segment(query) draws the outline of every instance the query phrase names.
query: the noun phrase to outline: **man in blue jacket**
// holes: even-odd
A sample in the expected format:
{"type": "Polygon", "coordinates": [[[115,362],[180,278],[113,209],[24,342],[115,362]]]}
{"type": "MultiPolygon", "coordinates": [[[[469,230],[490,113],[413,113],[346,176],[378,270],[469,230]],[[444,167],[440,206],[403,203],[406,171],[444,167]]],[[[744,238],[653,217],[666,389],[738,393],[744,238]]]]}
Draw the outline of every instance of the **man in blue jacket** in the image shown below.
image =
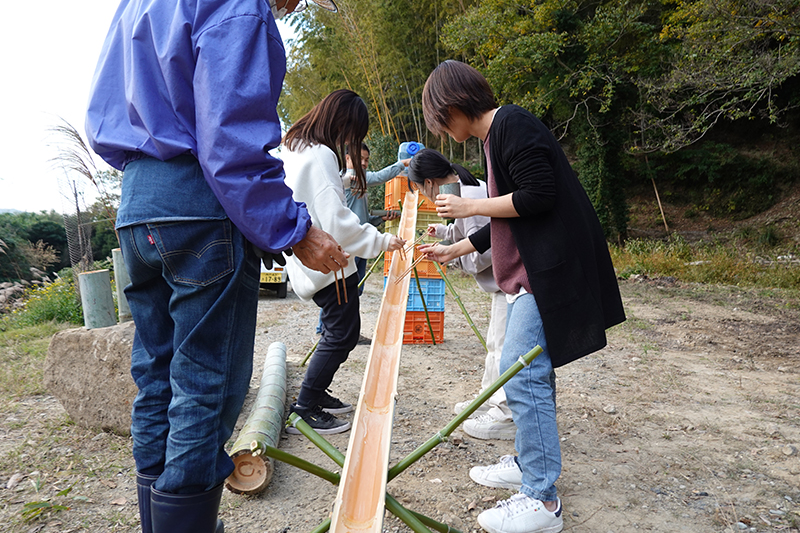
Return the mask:
{"type": "MultiPolygon", "coordinates": [[[[304,204],[292,201],[292,191],[285,185],[282,163],[267,152],[280,143],[281,131],[276,108],[286,68],[285,53],[275,20],[296,8],[298,0],[123,0],[114,17],[94,75],[85,126],[91,147],[113,167],[124,170],[121,201],[116,224],[131,283],[125,290],[136,326],[131,367],[139,391],[133,406],[131,428],[143,533],[221,532],[217,516],[223,483],[234,467],[223,446],[233,431],[251,376],[260,262],[253,247],[274,255],[290,249],[307,266],[325,273],[345,267],[348,257],[328,234],[313,226],[304,204]]],[[[313,0],[335,12],[332,0],[313,0]]]]}

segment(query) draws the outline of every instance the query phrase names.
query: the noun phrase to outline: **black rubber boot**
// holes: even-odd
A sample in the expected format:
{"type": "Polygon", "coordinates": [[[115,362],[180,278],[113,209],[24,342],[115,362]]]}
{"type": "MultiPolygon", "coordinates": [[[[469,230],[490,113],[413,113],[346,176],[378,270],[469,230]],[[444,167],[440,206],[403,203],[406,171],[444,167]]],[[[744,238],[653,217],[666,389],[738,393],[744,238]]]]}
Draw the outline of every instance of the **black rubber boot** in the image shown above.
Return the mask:
{"type": "Polygon", "coordinates": [[[137,490],[137,496],[141,523],[142,533],[152,533],[151,509],[150,504],[151,486],[159,476],[155,476],[142,474],[137,472],[136,476],[137,490]]]}
{"type": "Polygon", "coordinates": [[[192,494],[172,494],[161,492],[151,487],[150,502],[151,500],[152,533],[224,533],[224,525],[218,518],[218,512],[222,494],[223,484],[221,484],[210,491],[192,494]]]}

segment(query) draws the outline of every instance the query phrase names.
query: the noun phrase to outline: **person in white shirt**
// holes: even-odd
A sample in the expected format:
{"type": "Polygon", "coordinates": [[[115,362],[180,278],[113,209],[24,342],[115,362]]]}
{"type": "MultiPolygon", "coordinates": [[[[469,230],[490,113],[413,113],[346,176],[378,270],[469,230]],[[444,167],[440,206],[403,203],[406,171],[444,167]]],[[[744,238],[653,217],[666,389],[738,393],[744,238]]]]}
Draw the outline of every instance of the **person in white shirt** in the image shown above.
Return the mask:
{"type": "MultiPolygon", "coordinates": [[[[472,275],[481,289],[492,295],[491,315],[486,338],[487,351],[480,392],[484,391],[500,377],[499,366],[505,335],[507,302],[504,294],[495,283],[492,266],[491,248],[482,253],[476,251],[453,260],[449,264],[472,275]]],[[[438,151],[426,148],[416,154],[409,164],[408,177],[426,197],[434,201],[442,186],[453,183],[457,185],[461,198],[488,199],[486,183],[475,178],[465,167],[452,163],[438,151]]],[[[505,393],[502,387],[486,401],[463,425],[464,432],[475,438],[488,439],[513,440],[516,434],[516,427],[513,422],[511,411],[507,404],[505,393]]],[[[490,222],[488,217],[478,215],[457,219],[450,225],[432,224],[428,227],[428,234],[454,243],[467,238],[490,222]]],[[[455,404],[454,410],[457,415],[472,402],[467,400],[455,404]]]]}
{"type": "MultiPolygon", "coordinates": [[[[368,129],[368,113],[365,103],[356,93],[343,89],[332,92],[292,126],[284,137],[282,156],[287,185],[292,189],[294,200],[306,204],[313,225],[332,235],[343,249],[352,256],[369,258],[378,256],[381,251],[394,251],[404,247],[405,241],[391,234],[379,232],[371,223],[360,224],[359,217],[346,206],[342,175],[345,168],[345,146],[361,146],[368,129]]],[[[288,256],[286,265],[293,291],[303,300],[313,300],[321,309],[323,332],[317,348],[309,363],[296,403],[290,407],[320,434],[339,433],[350,429],[350,423],[333,416],[353,411],[353,406],[330,395],[326,390],[331,384],[335,373],[356,345],[360,334],[358,279],[355,262],[351,261],[341,271],[325,274],[309,269],[293,256],[288,256]]],[[[357,191],[366,191],[365,169],[356,165],[350,186],[357,191]]],[[[299,433],[292,426],[286,432],[299,433]]]]}

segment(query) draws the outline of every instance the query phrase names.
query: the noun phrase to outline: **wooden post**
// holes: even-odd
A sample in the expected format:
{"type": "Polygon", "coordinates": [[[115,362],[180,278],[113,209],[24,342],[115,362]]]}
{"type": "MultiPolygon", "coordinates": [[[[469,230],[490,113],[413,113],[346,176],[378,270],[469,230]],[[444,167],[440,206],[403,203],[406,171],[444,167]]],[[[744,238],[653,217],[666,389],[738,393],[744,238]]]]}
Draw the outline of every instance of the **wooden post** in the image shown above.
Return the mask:
{"type": "Polygon", "coordinates": [[[86,329],[92,329],[111,326],[117,323],[111,287],[109,269],[98,270],[80,273],[78,277],[85,325],[86,329]]]}
{"type": "Polygon", "coordinates": [[[116,287],[117,299],[119,322],[121,323],[132,320],[131,312],[123,289],[131,282],[123,259],[121,248],[116,248],[112,250],[112,255],[115,279],[116,287]]]}

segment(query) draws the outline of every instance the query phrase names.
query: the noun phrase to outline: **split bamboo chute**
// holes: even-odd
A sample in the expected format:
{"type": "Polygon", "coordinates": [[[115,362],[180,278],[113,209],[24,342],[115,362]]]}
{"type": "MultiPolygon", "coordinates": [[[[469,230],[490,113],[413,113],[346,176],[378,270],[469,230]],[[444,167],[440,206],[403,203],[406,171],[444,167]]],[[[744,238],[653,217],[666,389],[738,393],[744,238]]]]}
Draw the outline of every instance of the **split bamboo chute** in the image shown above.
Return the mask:
{"type": "MultiPolygon", "coordinates": [[[[255,404],[231,452],[236,468],[225,484],[234,492],[252,494],[264,489],[272,474],[272,460],[276,459],[317,476],[339,486],[331,518],[319,525],[312,533],[321,533],[330,530],[336,533],[381,533],[384,508],[397,516],[415,533],[430,533],[431,529],[443,533],[461,533],[456,529],[407,509],[386,492],[387,483],[399,475],[437,445],[447,440],[450,434],[511,378],[542,352],[539,346],[525,354],[465,409],[427,441],[392,467],[388,466],[404,322],[412,268],[413,254],[398,254],[391,265],[374,333],[358,403],[356,409],[346,457],[334,446],[329,443],[294,412],[287,420],[342,469],[341,475],[294,456],[277,448],[282,423],[286,389],[286,347],[280,343],[272,343],[266,357],[261,385],[255,404]]],[[[414,236],[417,208],[403,209],[398,236],[410,242],[414,236]]],[[[408,192],[405,199],[406,206],[417,206],[417,192],[408,192]]]]}
{"type": "MultiPolygon", "coordinates": [[[[399,254],[391,266],[379,312],[361,391],[352,426],[350,440],[332,516],[331,529],[334,533],[351,532],[381,532],[382,528],[392,427],[404,323],[410,280],[407,275],[400,283],[394,283],[399,275],[408,268],[411,258],[406,254],[399,254]]],[[[398,236],[409,242],[414,241],[418,195],[415,191],[406,193],[405,201],[399,225],[398,236]]]]}

